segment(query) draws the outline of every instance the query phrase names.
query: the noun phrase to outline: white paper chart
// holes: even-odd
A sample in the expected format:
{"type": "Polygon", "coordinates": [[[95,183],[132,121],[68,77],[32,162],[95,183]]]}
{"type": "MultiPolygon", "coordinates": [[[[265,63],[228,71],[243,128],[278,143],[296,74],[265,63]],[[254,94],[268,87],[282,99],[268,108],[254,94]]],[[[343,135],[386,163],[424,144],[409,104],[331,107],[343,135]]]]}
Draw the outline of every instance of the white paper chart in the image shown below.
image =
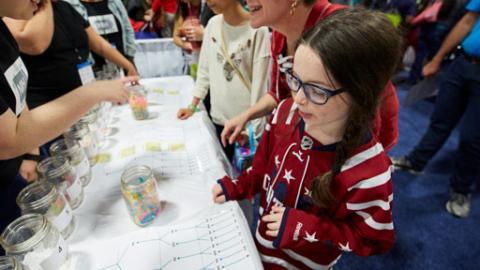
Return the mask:
{"type": "Polygon", "coordinates": [[[246,221],[237,203],[232,202],[221,205],[215,205],[191,219],[176,226],[149,228],[141,230],[111,240],[89,245],[74,251],[88,253],[89,257],[86,261],[92,262],[87,269],[104,270],[173,270],[177,269],[186,270],[219,270],[223,269],[230,270],[263,269],[246,221]]]}

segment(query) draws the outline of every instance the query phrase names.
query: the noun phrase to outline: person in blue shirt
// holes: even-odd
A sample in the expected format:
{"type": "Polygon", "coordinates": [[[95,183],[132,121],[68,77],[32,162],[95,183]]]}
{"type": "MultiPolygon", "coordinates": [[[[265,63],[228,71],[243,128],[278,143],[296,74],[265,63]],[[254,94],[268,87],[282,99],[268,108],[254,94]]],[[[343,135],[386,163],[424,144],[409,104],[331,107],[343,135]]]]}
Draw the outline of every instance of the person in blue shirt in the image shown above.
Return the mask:
{"type": "Polygon", "coordinates": [[[433,58],[423,69],[424,76],[431,76],[439,71],[442,60],[455,48],[459,45],[463,48],[458,51],[456,59],[447,67],[446,72],[439,85],[439,92],[429,127],[422,139],[408,155],[392,159],[394,166],[398,169],[402,169],[414,173],[420,173],[448,138],[452,131],[462,119],[460,127],[460,141],[454,161],[454,170],[450,180],[450,198],[446,205],[447,211],[456,217],[467,217],[469,213],[473,183],[480,175],[480,34],[480,0],[471,0],[466,7],[467,12],[451,31],[438,52],[433,58]]]}

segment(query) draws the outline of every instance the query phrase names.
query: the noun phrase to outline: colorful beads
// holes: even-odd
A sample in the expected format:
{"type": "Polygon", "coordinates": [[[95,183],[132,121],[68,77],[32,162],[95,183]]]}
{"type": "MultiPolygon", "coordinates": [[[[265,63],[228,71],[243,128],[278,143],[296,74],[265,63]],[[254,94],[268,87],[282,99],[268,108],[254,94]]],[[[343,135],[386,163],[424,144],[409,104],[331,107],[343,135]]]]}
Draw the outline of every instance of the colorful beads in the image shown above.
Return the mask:
{"type": "Polygon", "coordinates": [[[130,215],[135,223],[140,226],[145,226],[153,222],[160,210],[160,203],[158,197],[156,180],[148,167],[142,166],[135,166],[126,170],[122,176],[122,193],[130,215]]]}

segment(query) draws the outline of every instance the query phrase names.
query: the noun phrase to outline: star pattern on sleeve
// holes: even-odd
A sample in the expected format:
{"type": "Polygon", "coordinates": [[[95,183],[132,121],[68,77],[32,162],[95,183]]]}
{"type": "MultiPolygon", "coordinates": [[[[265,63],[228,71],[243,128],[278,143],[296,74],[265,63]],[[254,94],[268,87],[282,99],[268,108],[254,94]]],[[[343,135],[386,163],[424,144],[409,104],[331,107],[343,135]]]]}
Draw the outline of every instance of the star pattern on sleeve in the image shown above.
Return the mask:
{"type": "Polygon", "coordinates": [[[291,175],[292,174],[292,170],[286,170],[285,168],[285,173],[283,177],[288,183],[289,185],[291,180],[296,180],[294,179],[296,178],[291,175]]]}
{"type": "Polygon", "coordinates": [[[306,236],[303,238],[307,241],[311,243],[317,242],[320,240],[316,239],[316,232],[312,233],[314,234],[309,234],[306,230],[305,232],[306,236]]]}
{"type": "Polygon", "coordinates": [[[343,251],[347,252],[351,252],[352,250],[349,246],[349,242],[348,242],[344,245],[341,243],[339,243],[339,248],[343,251]]]}

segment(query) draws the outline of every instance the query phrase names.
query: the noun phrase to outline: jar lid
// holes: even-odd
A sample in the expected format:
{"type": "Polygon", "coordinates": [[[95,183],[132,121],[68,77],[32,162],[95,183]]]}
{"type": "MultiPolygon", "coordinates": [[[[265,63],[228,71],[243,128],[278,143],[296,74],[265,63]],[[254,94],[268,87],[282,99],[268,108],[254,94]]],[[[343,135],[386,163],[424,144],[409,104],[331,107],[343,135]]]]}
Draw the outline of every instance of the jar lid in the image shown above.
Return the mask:
{"type": "Polygon", "coordinates": [[[8,254],[16,255],[17,254],[21,254],[27,252],[33,248],[43,239],[52,226],[47,221],[46,217],[40,214],[27,214],[18,218],[8,225],[6,229],[2,233],[0,239],[0,243],[8,254]]]}

